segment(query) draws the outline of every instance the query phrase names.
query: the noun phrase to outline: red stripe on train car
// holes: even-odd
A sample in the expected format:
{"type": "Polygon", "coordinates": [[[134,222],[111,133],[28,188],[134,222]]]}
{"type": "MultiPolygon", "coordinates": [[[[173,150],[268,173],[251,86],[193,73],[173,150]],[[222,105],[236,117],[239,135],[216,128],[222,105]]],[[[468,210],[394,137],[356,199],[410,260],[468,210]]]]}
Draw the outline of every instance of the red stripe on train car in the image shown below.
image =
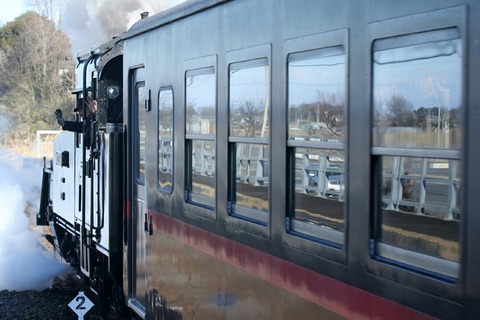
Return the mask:
{"type": "Polygon", "coordinates": [[[132,213],[131,209],[132,207],[132,203],[129,201],[123,201],[123,215],[125,219],[131,219],[132,217],[132,213]]]}

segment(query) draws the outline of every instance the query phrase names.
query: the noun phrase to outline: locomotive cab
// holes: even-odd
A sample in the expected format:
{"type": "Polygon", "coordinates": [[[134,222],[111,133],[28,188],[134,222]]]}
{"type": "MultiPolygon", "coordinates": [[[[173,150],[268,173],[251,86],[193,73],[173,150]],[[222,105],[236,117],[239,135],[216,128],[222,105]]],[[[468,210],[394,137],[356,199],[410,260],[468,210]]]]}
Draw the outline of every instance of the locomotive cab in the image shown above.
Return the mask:
{"type": "Polygon", "coordinates": [[[72,93],[75,98],[76,110],[83,108],[87,95],[97,101],[97,113],[90,117],[88,122],[76,115],[76,121],[85,121],[82,133],[62,131],[55,141],[53,158],[49,167],[45,165],[43,178],[41,207],[37,219],[39,224],[50,224],[56,249],[64,259],[77,269],[86,284],[90,286],[100,299],[100,311],[105,317],[112,309],[119,314],[123,305],[122,296],[122,218],[123,142],[123,110],[121,89],[122,79],[122,49],[118,39],[114,39],[79,59],[76,75],[76,86],[72,93]]]}

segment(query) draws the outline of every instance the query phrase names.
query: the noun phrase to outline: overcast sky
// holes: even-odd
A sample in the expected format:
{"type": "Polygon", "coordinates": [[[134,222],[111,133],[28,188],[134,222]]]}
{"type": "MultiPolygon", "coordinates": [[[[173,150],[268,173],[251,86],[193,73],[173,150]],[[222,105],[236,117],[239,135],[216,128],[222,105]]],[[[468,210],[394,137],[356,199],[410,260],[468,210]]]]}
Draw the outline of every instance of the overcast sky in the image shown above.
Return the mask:
{"type": "MultiPolygon", "coordinates": [[[[114,1],[108,0],[53,0],[57,7],[58,18],[61,18],[61,28],[70,38],[72,46],[72,53],[75,54],[80,51],[85,54],[90,48],[100,44],[126,31],[135,22],[140,19],[140,13],[148,11],[150,15],[156,14],[180,3],[186,0],[118,0],[114,1]]],[[[13,20],[17,17],[29,10],[36,10],[35,3],[41,3],[45,0],[0,0],[0,27],[13,20]]]]}
{"type": "Polygon", "coordinates": [[[27,8],[23,0],[0,0],[0,26],[2,26],[6,23],[13,20],[27,10],[27,8]]]}

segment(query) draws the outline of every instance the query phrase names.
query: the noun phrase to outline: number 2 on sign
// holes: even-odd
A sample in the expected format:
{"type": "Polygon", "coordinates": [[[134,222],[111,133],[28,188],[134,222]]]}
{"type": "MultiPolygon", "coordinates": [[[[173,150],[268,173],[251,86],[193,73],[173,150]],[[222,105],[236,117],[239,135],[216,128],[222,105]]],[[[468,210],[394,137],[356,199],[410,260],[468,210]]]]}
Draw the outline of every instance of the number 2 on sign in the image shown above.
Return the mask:
{"type": "Polygon", "coordinates": [[[78,301],[79,303],[75,308],[78,310],[84,310],[86,309],[84,305],[85,303],[85,296],[77,296],[76,299],[77,303],[78,301]]]}

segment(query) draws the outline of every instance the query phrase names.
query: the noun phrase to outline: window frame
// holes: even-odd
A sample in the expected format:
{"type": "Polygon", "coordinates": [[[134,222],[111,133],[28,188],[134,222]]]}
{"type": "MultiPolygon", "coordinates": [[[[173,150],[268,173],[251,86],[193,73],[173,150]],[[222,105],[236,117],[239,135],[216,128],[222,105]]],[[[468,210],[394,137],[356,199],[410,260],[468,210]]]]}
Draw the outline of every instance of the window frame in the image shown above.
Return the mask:
{"type": "MultiPolygon", "coordinates": [[[[315,255],[319,255],[327,259],[342,263],[347,263],[347,251],[349,223],[347,206],[349,197],[348,193],[349,187],[348,179],[349,153],[348,147],[349,145],[349,106],[350,92],[349,88],[350,56],[350,50],[349,46],[350,32],[348,29],[340,29],[287,40],[284,43],[284,48],[283,57],[285,65],[285,90],[286,94],[285,101],[285,123],[288,126],[289,109],[288,102],[288,70],[289,58],[291,54],[301,54],[305,52],[320,50],[336,47],[342,47],[345,58],[345,97],[343,135],[344,142],[302,141],[289,139],[288,127],[285,140],[288,164],[287,168],[288,172],[286,182],[287,202],[286,211],[283,215],[284,225],[282,232],[282,241],[287,245],[315,255]],[[344,199],[343,206],[345,223],[344,221],[343,243],[340,243],[317,237],[312,237],[309,230],[303,230],[309,232],[296,232],[290,229],[292,220],[288,216],[293,209],[295,190],[293,185],[295,177],[295,148],[302,148],[336,150],[343,150],[345,162],[344,183],[344,199]]],[[[313,228],[317,231],[321,228],[313,228]]],[[[327,234],[325,238],[331,238],[327,234]]]]}
{"type": "Polygon", "coordinates": [[[135,150],[135,177],[137,184],[145,186],[146,182],[146,134],[146,124],[144,124],[145,129],[144,148],[144,163],[143,167],[144,171],[143,178],[142,177],[139,170],[141,169],[141,151],[140,117],[141,112],[145,113],[145,109],[141,107],[139,99],[139,89],[143,88],[145,96],[149,94],[146,85],[146,81],[142,80],[137,82],[134,84],[135,96],[133,97],[137,98],[134,101],[136,109],[134,117],[136,134],[135,132],[135,136],[136,138],[134,142],[135,150]]]}
{"type": "Polygon", "coordinates": [[[182,79],[184,99],[183,108],[184,120],[183,118],[184,134],[184,143],[185,164],[184,162],[185,174],[183,196],[183,210],[186,216],[207,218],[205,219],[217,221],[217,203],[218,167],[217,163],[218,155],[217,137],[218,127],[218,65],[218,55],[211,55],[203,57],[186,60],[183,63],[183,68],[182,79]],[[187,133],[186,126],[187,115],[186,80],[188,72],[198,72],[202,73],[201,69],[208,69],[213,67],[215,79],[215,132],[212,134],[195,134],[187,133]],[[211,205],[205,204],[195,200],[200,196],[195,197],[193,201],[188,200],[189,194],[187,189],[191,180],[190,172],[191,168],[191,157],[192,142],[201,140],[213,142],[215,149],[215,174],[214,178],[215,184],[215,195],[211,205]]]}
{"type": "Polygon", "coordinates": [[[158,91],[157,100],[157,143],[157,187],[162,193],[167,194],[172,194],[175,186],[174,185],[174,173],[175,151],[174,145],[175,133],[175,118],[174,114],[175,106],[175,96],[173,86],[161,86],[158,91]],[[160,139],[159,135],[160,125],[160,95],[162,91],[170,91],[172,96],[172,113],[171,117],[172,123],[172,152],[171,157],[172,161],[171,168],[171,185],[170,189],[164,188],[160,186],[160,161],[159,157],[160,147],[160,139]]]}
{"type": "MultiPolygon", "coordinates": [[[[225,221],[227,228],[231,228],[235,230],[240,230],[266,238],[270,238],[272,217],[271,206],[271,185],[268,186],[268,213],[250,208],[242,207],[239,213],[244,213],[241,216],[231,210],[235,208],[231,201],[232,199],[232,193],[235,188],[236,181],[232,181],[236,174],[233,173],[236,168],[235,159],[236,148],[235,147],[237,143],[242,143],[266,145],[268,148],[268,158],[271,162],[271,130],[266,138],[253,138],[233,136],[230,133],[230,65],[243,66],[255,66],[258,61],[266,59],[268,70],[268,92],[266,97],[269,101],[268,108],[269,124],[271,127],[272,107],[271,101],[272,95],[272,45],[269,43],[248,48],[230,51],[226,53],[226,74],[227,84],[226,88],[227,96],[226,102],[227,126],[228,163],[227,182],[227,197],[225,221]]],[[[271,183],[271,164],[268,168],[269,185],[271,183]]]]}
{"type": "MultiPolygon", "coordinates": [[[[378,146],[374,145],[375,136],[372,131],[372,147],[371,153],[374,159],[373,173],[379,183],[374,186],[374,191],[378,196],[374,198],[373,208],[374,220],[371,255],[376,259],[407,268],[417,272],[422,272],[436,278],[440,278],[453,283],[458,276],[460,264],[456,262],[440,258],[416,251],[400,247],[380,241],[383,236],[382,230],[384,225],[382,217],[387,210],[382,207],[381,189],[383,184],[379,181],[384,177],[382,159],[390,157],[396,158],[425,159],[454,160],[462,162],[460,150],[440,148],[439,146],[428,148],[412,147],[378,146]],[[410,156],[405,157],[406,153],[410,156]]],[[[375,106],[373,97],[374,93],[375,73],[373,57],[376,52],[387,49],[408,48],[417,45],[428,44],[437,40],[439,33],[442,40],[446,38],[450,39],[462,39],[460,34],[455,38],[450,35],[458,28],[446,28],[444,29],[434,29],[430,31],[420,32],[398,36],[379,39],[374,40],[371,52],[372,58],[372,115],[374,114],[375,106]]],[[[376,127],[372,118],[372,130],[376,127]]],[[[462,105],[462,114],[464,111],[465,105],[462,105]]],[[[465,128],[461,127],[462,134],[465,128]]],[[[421,212],[417,214],[418,216],[422,216],[421,212]]],[[[460,228],[461,221],[457,224],[460,228]]],[[[458,240],[460,245],[460,236],[458,240]]]]}
{"type": "MultiPolygon", "coordinates": [[[[464,268],[464,242],[465,236],[460,236],[459,242],[460,250],[460,262],[458,268],[458,275],[455,279],[424,268],[427,264],[414,266],[390,257],[383,257],[378,255],[375,226],[379,223],[377,216],[379,208],[379,193],[377,184],[381,184],[378,170],[381,156],[397,156],[401,153],[404,157],[419,157],[419,151],[422,158],[442,158],[448,160],[458,160],[462,162],[467,159],[466,148],[466,129],[464,125],[462,135],[461,150],[392,148],[379,147],[373,146],[372,136],[370,140],[370,155],[372,166],[370,194],[371,204],[369,250],[370,259],[366,261],[367,272],[383,278],[395,281],[399,278],[412,277],[410,283],[415,283],[417,287],[435,294],[445,295],[447,290],[449,295],[460,295],[461,291],[464,268]],[[446,290],[445,283],[450,284],[446,290]]],[[[368,25],[368,40],[370,50],[367,58],[369,67],[368,84],[368,105],[370,109],[370,131],[373,127],[373,50],[375,41],[385,39],[435,31],[450,28],[459,28],[459,37],[462,41],[462,52],[467,53],[466,29],[467,13],[465,6],[459,6],[441,10],[372,23],[368,25]]],[[[466,124],[466,85],[461,88],[462,122],[466,124]]],[[[461,69],[461,75],[462,83],[466,83],[467,72],[465,62],[467,58],[464,54],[461,69]]],[[[459,235],[464,234],[466,218],[459,222],[459,235]]],[[[387,252],[392,252],[391,248],[380,245],[380,251],[387,252]]],[[[464,209],[466,194],[462,194],[462,199],[459,199],[464,209]]],[[[464,169],[461,178],[463,184],[467,183],[464,169]]],[[[401,249],[394,247],[396,254],[403,254],[401,249]]],[[[417,253],[412,251],[414,259],[418,259],[417,253]]],[[[432,257],[424,255],[426,263],[432,257]]]]}

